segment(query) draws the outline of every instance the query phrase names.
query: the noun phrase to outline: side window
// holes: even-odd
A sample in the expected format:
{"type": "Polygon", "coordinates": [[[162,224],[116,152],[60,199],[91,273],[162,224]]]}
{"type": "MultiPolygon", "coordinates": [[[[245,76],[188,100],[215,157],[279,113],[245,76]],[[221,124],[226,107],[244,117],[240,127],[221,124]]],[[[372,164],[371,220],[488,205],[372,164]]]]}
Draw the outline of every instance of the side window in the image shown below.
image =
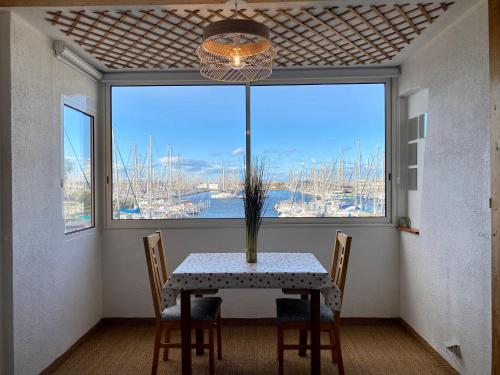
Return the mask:
{"type": "Polygon", "coordinates": [[[65,234],[71,233],[94,227],[94,177],[93,154],[93,135],[94,117],[67,105],[63,105],[63,187],[65,234]]]}

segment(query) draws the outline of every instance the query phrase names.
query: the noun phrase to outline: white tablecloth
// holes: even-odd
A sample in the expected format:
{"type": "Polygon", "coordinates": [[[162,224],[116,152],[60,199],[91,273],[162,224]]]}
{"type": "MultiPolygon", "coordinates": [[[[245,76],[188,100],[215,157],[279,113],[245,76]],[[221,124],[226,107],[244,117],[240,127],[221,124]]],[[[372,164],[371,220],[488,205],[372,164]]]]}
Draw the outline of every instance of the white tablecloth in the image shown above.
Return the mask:
{"type": "MultiPolygon", "coordinates": [[[[329,274],[312,253],[269,253],[259,252],[257,263],[247,263],[245,253],[194,253],[189,255],[170,276],[163,289],[164,302],[166,307],[175,305],[177,297],[181,290],[214,289],[249,289],[266,288],[319,289],[322,293],[328,306],[336,311],[340,311],[341,305],[341,293],[329,274]]],[[[243,293],[241,298],[245,298],[243,293]]]]}

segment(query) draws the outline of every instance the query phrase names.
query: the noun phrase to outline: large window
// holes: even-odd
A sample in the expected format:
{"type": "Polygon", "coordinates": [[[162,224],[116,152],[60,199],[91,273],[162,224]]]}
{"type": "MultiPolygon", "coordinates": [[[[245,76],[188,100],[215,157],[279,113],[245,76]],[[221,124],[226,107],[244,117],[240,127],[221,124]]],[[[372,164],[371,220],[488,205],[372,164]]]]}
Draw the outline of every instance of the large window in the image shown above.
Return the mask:
{"type": "Polygon", "coordinates": [[[240,183],[245,151],[245,86],[172,86],[112,87],[112,121],[113,219],[175,219],[198,218],[243,218],[243,206],[240,194],[240,183]]]}
{"type": "Polygon", "coordinates": [[[243,218],[242,179],[246,152],[264,159],[270,180],[269,204],[265,216],[270,217],[305,218],[316,217],[386,217],[386,83],[336,84],[250,86],[249,98],[243,85],[186,86],[115,86],[111,88],[111,180],[112,216],[113,220],[136,219],[243,218]],[[251,114],[245,116],[248,102],[251,114]],[[251,148],[246,150],[247,139],[251,148]]]}
{"type": "Polygon", "coordinates": [[[267,161],[272,181],[272,189],[269,194],[270,204],[266,216],[276,217],[385,217],[385,84],[379,84],[314,85],[255,86],[251,90],[252,153],[263,156],[267,161]]]}
{"type": "Polygon", "coordinates": [[[65,234],[70,233],[93,227],[94,225],[94,187],[93,164],[93,117],[85,113],[64,104],[63,109],[63,185],[65,234]]]}

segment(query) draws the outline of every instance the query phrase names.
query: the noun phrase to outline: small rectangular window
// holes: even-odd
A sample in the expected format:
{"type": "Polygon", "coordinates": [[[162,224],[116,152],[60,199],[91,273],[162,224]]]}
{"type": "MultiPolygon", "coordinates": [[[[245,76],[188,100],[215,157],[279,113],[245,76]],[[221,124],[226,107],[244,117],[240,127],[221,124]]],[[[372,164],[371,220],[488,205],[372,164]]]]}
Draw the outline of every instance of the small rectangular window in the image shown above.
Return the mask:
{"type": "Polygon", "coordinates": [[[408,141],[412,141],[418,139],[419,132],[418,129],[419,121],[418,117],[414,117],[409,120],[408,139],[408,141]]]}
{"type": "Polygon", "coordinates": [[[90,228],[94,226],[94,182],[93,151],[93,125],[94,121],[93,117],[67,105],[63,105],[63,185],[64,207],[65,234],[67,234],[90,228]]]}
{"type": "Polygon", "coordinates": [[[408,146],[408,165],[411,166],[417,165],[417,143],[409,143],[408,146]]]}

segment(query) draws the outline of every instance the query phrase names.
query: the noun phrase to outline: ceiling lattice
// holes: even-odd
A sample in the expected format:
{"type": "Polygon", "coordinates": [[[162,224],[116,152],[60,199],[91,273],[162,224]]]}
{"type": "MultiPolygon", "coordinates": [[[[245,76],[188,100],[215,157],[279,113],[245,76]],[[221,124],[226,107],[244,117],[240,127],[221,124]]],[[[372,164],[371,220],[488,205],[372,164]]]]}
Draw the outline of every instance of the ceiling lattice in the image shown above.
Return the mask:
{"type": "Polygon", "coordinates": [[[251,19],[263,23],[270,28],[273,42],[278,48],[275,65],[282,67],[375,64],[390,61],[454,3],[431,3],[371,6],[358,6],[343,8],[334,7],[289,9],[274,9],[254,8],[234,10],[212,9],[82,10],[47,11],[47,20],[72,39],[98,60],[111,69],[169,69],[173,68],[188,69],[198,67],[196,49],[201,42],[203,27],[212,22],[232,17],[251,19]]]}

